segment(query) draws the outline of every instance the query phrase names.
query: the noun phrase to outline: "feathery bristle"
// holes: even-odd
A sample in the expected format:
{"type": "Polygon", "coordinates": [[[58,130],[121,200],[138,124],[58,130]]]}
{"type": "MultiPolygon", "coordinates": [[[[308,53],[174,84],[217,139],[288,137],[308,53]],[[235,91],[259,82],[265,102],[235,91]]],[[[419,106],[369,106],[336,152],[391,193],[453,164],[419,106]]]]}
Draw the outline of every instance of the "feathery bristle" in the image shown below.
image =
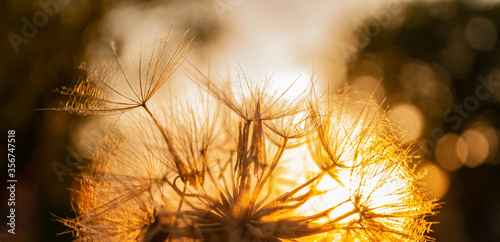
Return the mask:
{"type": "Polygon", "coordinates": [[[384,110],[370,101],[352,102],[342,93],[327,100],[320,100],[307,91],[292,100],[283,98],[283,94],[270,92],[271,80],[266,80],[255,86],[242,72],[235,83],[206,76],[196,69],[188,74],[204,93],[195,103],[176,101],[157,104],[155,109],[151,109],[151,99],[183,61],[190,42],[184,36],[171,57],[164,63],[165,45],[156,50],[145,64],[140,60],[139,79],[137,83],[128,78],[118,61],[118,73],[123,73],[119,81],[112,78],[116,74],[87,70],[88,77],[72,89],[64,89],[63,93],[74,97],[61,109],[79,114],[123,113],[135,107],[143,113],[132,119],[129,128],[116,127],[116,131],[108,134],[94,151],[92,162],[79,177],[81,189],[75,192],[75,209],[78,217],[62,221],[74,231],[75,239],[81,241],[295,241],[428,241],[426,234],[431,224],[424,219],[434,213],[435,203],[426,199],[417,186],[418,178],[409,164],[412,158],[397,137],[397,129],[387,121],[384,110]]]}

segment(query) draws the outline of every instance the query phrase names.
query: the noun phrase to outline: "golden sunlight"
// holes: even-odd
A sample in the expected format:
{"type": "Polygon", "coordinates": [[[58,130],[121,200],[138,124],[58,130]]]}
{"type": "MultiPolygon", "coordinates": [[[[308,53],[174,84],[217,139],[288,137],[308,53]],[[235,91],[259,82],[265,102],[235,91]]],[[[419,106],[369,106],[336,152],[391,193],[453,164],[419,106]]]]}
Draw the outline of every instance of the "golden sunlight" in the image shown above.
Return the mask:
{"type": "Polygon", "coordinates": [[[384,110],[370,100],[350,100],[348,94],[340,93],[327,97],[315,91],[312,78],[288,71],[278,71],[270,77],[247,77],[242,69],[234,80],[207,75],[191,64],[186,74],[199,88],[196,97],[170,94],[165,98],[157,94],[184,61],[183,55],[188,53],[191,39],[186,32],[169,57],[166,42],[147,56],[141,56],[138,68],[128,68],[129,64],[116,57],[116,63],[108,65],[106,71],[86,68],[88,75],[74,88],[68,88],[61,91],[72,98],[61,109],[83,115],[115,115],[122,121],[113,123],[93,149],[92,161],[79,176],[80,185],[75,195],[77,218],[62,221],[74,231],[77,240],[150,241],[331,241],[427,241],[430,224],[425,218],[433,214],[434,204],[419,188],[419,178],[409,163],[414,159],[398,136],[398,128],[389,121],[384,110]],[[288,80],[289,86],[275,86],[275,79],[288,80]],[[123,70],[137,71],[133,75],[123,70]]]}

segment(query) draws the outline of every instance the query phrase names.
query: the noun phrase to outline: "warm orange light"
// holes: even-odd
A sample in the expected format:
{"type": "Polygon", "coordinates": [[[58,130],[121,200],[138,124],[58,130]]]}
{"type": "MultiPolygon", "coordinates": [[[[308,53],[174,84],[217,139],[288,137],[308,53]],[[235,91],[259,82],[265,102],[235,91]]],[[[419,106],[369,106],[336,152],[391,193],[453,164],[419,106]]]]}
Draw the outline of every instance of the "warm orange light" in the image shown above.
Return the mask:
{"type": "Polygon", "coordinates": [[[435,152],[436,158],[438,162],[441,166],[449,171],[453,171],[459,169],[463,164],[467,158],[467,151],[468,153],[467,145],[463,139],[459,136],[455,134],[451,133],[447,133],[440,138],[437,143],[435,152]]]}
{"type": "Polygon", "coordinates": [[[449,186],[449,178],[446,172],[437,166],[429,162],[424,162],[426,163],[421,164],[417,170],[417,172],[422,172],[426,175],[421,179],[423,188],[425,192],[426,196],[432,199],[439,199],[443,198],[446,194],[448,190],[449,186]]]}
{"type": "MultiPolygon", "coordinates": [[[[164,61],[169,65],[163,66],[157,58],[163,58],[163,51],[152,55],[148,63],[143,63],[135,83],[124,71],[120,88],[114,86],[119,75],[111,75],[101,79],[99,72],[89,71],[90,77],[84,80],[74,89],[65,89],[64,93],[73,97],[62,109],[81,114],[120,114],[123,122],[112,126],[114,132],[108,132],[94,150],[92,163],[84,169],[81,179],[86,186],[77,198],[76,210],[78,218],[63,221],[75,231],[75,236],[83,240],[155,241],[176,240],[223,241],[279,241],[293,239],[305,241],[425,241],[430,224],[424,217],[433,213],[434,203],[426,198],[418,186],[418,177],[409,165],[412,158],[400,139],[394,124],[388,121],[384,110],[369,100],[351,101],[344,93],[331,97],[319,96],[311,89],[299,93],[292,91],[292,84],[281,93],[272,88],[270,78],[256,84],[242,73],[238,76],[236,85],[225,80],[207,76],[197,69],[188,74],[200,87],[200,94],[194,98],[158,100],[160,96],[154,96],[184,59],[180,56],[190,43],[182,40],[174,55],[164,61]]],[[[124,69],[119,61],[118,70],[124,69]]],[[[299,79],[298,86],[306,83],[299,79]]]]}
{"type": "Polygon", "coordinates": [[[391,112],[388,115],[389,119],[394,123],[400,126],[400,127],[407,132],[402,137],[404,141],[412,141],[416,139],[421,133],[423,129],[424,125],[424,121],[423,116],[420,110],[416,107],[410,104],[404,103],[395,106],[391,108],[391,112]]]}
{"type": "Polygon", "coordinates": [[[488,156],[489,152],[489,143],[487,137],[483,133],[478,130],[470,129],[466,131],[461,135],[467,146],[467,159],[464,161],[465,165],[473,168],[478,166],[484,162],[488,156]]]}

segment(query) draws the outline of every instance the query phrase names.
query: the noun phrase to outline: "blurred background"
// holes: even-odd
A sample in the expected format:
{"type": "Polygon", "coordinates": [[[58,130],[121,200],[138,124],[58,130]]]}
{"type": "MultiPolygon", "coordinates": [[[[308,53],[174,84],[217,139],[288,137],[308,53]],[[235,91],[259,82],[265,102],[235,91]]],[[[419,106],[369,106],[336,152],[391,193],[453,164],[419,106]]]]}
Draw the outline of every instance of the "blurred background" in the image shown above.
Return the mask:
{"type": "MultiPolygon", "coordinates": [[[[174,26],[173,38],[179,37],[188,27],[195,37],[195,49],[189,60],[201,69],[224,75],[236,73],[235,59],[248,76],[269,76],[274,72],[273,80],[279,84],[291,84],[298,76],[307,81],[313,75],[318,88],[332,93],[348,84],[355,98],[372,98],[390,110],[389,119],[407,131],[402,138],[422,160],[417,167],[417,172],[428,171],[423,180],[428,197],[442,201],[442,209],[430,219],[438,222],[428,235],[440,242],[500,241],[500,155],[498,151],[500,120],[500,1],[477,1],[312,1],[214,0],[206,1],[60,0],[7,0],[0,3],[0,86],[1,132],[7,137],[7,130],[16,129],[16,173],[18,181],[16,192],[16,236],[0,237],[0,241],[70,241],[67,230],[56,218],[75,217],[71,209],[71,188],[77,187],[71,178],[86,161],[89,154],[85,140],[95,140],[102,126],[90,117],[80,117],[60,112],[35,110],[40,108],[57,107],[63,98],[53,91],[65,86],[73,86],[83,73],[78,67],[83,61],[92,66],[111,59],[109,40],[115,41],[120,56],[135,58],[141,45],[146,48],[162,37],[174,26]]],[[[4,188],[0,194],[1,206],[0,234],[6,234],[7,192],[4,188]]],[[[2,177],[6,177],[6,165],[1,165],[2,177]]],[[[6,148],[0,148],[0,156],[6,157],[6,148]]],[[[0,142],[2,147],[8,147],[4,137],[0,142]]],[[[187,82],[181,76],[175,82],[187,82]]]]}

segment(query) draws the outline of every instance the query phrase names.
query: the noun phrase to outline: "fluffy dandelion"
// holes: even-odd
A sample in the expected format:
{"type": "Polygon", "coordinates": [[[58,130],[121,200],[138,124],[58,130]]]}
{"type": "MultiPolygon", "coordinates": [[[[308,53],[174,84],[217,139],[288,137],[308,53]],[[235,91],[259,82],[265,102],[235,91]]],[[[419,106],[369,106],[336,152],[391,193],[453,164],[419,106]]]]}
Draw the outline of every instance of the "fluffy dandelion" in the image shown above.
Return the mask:
{"type": "Polygon", "coordinates": [[[118,114],[130,119],[129,126],[115,125],[95,148],[91,163],[84,167],[77,179],[81,185],[74,195],[74,208],[77,218],[61,220],[70,227],[77,241],[377,241],[427,241],[432,239],[425,235],[431,224],[425,218],[433,214],[434,202],[426,199],[418,187],[418,179],[409,163],[413,158],[398,138],[397,130],[386,119],[385,112],[372,102],[352,102],[343,93],[329,98],[321,98],[311,89],[291,99],[272,91],[270,81],[253,82],[241,72],[233,82],[205,75],[195,68],[188,75],[200,88],[200,95],[190,100],[157,97],[152,99],[182,63],[191,41],[186,34],[170,54],[164,44],[156,48],[150,56],[140,56],[137,74],[127,75],[129,68],[118,59],[104,71],[87,70],[87,76],[74,88],[63,89],[62,93],[71,97],[60,109],[83,115],[118,114]]]}

